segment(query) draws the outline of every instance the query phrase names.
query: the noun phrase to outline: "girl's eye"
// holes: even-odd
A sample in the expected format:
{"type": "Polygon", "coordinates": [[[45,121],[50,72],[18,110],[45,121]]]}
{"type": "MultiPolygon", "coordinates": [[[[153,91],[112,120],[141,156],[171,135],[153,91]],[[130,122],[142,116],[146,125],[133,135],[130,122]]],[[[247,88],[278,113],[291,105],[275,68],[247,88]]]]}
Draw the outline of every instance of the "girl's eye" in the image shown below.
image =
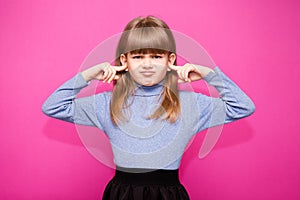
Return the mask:
{"type": "Polygon", "coordinates": [[[133,59],[141,59],[143,57],[139,56],[133,56],[133,59]]]}
{"type": "Polygon", "coordinates": [[[156,55],[152,57],[155,59],[159,59],[163,57],[162,56],[156,55]]]}

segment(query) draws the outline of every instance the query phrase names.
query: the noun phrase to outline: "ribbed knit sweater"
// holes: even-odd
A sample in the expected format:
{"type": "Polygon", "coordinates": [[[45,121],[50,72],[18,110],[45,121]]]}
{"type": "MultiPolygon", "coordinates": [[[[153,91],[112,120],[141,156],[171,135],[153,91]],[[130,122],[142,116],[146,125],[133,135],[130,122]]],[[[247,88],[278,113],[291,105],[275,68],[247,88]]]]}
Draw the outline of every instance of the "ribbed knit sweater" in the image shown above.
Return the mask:
{"type": "Polygon", "coordinates": [[[145,118],[151,115],[158,105],[157,100],[164,86],[160,83],[153,86],[147,86],[137,85],[135,92],[128,100],[130,102],[128,110],[130,119],[125,123],[115,126],[110,119],[110,108],[111,92],[103,92],[91,96],[80,98],[75,98],[81,89],[89,85],[80,73],[64,83],[47,98],[42,107],[42,111],[49,116],[66,121],[82,125],[95,126],[104,131],[107,135],[111,143],[114,156],[114,161],[117,166],[129,168],[171,169],[178,169],[186,146],[190,139],[197,133],[210,127],[227,123],[246,117],[253,113],[255,109],[254,104],[248,96],[230,79],[216,66],[213,71],[206,75],[204,79],[208,84],[213,86],[218,90],[220,97],[216,98],[189,91],[179,91],[179,96],[181,108],[180,116],[173,124],[166,120],[145,118]]]}

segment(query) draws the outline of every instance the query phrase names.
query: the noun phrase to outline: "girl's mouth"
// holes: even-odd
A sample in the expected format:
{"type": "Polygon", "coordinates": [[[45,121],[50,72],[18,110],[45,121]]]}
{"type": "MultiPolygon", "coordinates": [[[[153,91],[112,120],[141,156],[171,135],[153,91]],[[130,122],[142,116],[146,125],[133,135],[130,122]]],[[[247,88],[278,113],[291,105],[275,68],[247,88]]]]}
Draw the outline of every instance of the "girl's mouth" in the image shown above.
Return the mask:
{"type": "Polygon", "coordinates": [[[152,71],[140,71],[142,72],[139,72],[145,76],[151,76],[156,72],[152,71]]]}

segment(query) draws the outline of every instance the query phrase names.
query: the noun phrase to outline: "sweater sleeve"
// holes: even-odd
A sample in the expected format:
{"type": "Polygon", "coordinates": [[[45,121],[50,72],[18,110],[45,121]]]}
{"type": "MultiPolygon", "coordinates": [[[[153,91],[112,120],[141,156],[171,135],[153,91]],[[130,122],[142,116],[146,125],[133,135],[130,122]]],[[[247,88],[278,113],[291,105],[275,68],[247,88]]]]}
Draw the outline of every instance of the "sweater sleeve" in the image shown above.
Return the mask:
{"type": "Polygon", "coordinates": [[[211,97],[201,94],[197,94],[197,102],[200,113],[199,117],[196,121],[195,127],[195,131],[198,132],[207,128],[231,122],[248,116],[252,114],[255,110],[255,106],[252,100],[231,80],[217,67],[215,67],[213,72],[211,72],[204,77],[204,79],[209,85],[214,86],[219,93],[220,98],[211,97]]]}
{"type": "MultiPolygon", "coordinates": [[[[64,83],[50,95],[42,105],[42,112],[48,116],[65,121],[82,125],[93,126],[99,127],[102,131],[103,129],[102,125],[99,121],[103,121],[97,117],[96,111],[102,108],[97,108],[98,104],[101,104],[104,109],[106,102],[106,97],[102,94],[93,95],[86,97],[80,98],[76,98],[76,96],[84,87],[88,86],[89,83],[86,82],[80,72],[78,74],[69,80],[64,83]]],[[[100,113],[104,115],[104,113],[100,113]]]]}

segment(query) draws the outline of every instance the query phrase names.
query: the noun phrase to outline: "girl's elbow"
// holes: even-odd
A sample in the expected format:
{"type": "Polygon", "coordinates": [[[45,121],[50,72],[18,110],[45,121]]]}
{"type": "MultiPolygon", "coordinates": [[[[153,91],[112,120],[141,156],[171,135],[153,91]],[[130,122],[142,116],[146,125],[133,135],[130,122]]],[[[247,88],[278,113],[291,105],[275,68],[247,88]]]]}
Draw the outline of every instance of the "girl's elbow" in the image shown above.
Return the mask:
{"type": "Polygon", "coordinates": [[[250,101],[248,106],[247,107],[247,116],[248,116],[254,113],[256,109],[256,107],[254,103],[252,102],[254,101],[250,101]]]}
{"type": "Polygon", "coordinates": [[[56,114],[57,116],[58,111],[57,107],[50,103],[51,102],[45,101],[43,105],[42,104],[42,109],[41,109],[44,114],[50,117],[55,117],[56,114]]]}
{"type": "Polygon", "coordinates": [[[239,110],[240,116],[242,118],[247,117],[251,115],[255,112],[256,108],[255,104],[254,103],[251,99],[248,99],[246,102],[245,100],[243,104],[241,104],[240,112],[239,110]]]}
{"type": "Polygon", "coordinates": [[[229,108],[227,107],[226,113],[227,117],[229,117],[231,119],[235,119],[235,120],[247,117],[254,113],[256,109],[255,105],[252,103],[250,104],[248,104],[241,107],[235,108],[229,107],[229,108]]]}
{"type": "Polygon", "coordinates": [[[239,118],[243,118],[247,117],[251,115],[255,112],[256,108],[254,104],[252,103],[244,107],[245,108],[241,110],[244,110],[240,112],[239,118]]]}
{"type": "Polygon", "coordinates": [[[46,101],[42,106],[42,109],[41,109],[44,114],[48,116],[51,116],[51,109],[49,105],[48,105],[46,101]]]}
{"type": "Polygon", "coordinates": [[[50,117],[66,121],[71,122],[73,122],[72,110],[69,105],[64,105],[59,107],[49,104],[48,105],[46,101],[42,106],[42,112],[49,117],[50,117]]]}

